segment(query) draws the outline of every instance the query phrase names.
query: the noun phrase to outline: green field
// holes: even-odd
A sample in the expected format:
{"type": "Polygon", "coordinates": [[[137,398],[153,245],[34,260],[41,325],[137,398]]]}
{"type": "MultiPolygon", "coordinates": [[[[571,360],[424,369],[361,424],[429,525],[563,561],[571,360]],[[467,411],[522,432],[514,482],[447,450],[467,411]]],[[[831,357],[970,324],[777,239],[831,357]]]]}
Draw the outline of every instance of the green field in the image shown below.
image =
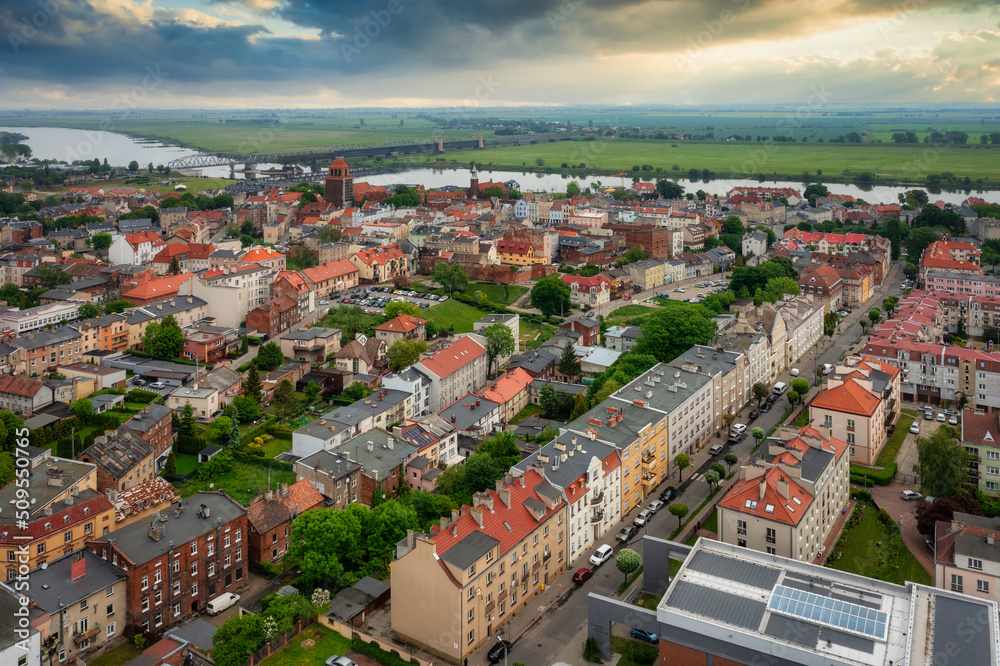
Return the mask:
{"type": "Polygon", "coordinates": [[[620,319],[629,319],[642,316],[653,312],[659,308],[636,304],[629,304],[618,308],[605,317],[609,322],[620,319]]]}
{"type": "Polygon", "coordinates": [[[485,283],[471,283],[465,292],[474,296],[477,291],[484,293],[492,303],[500,305],[510,305],[524,294],[530,290],[526,287],[518,285],[506,285],[501,284],[485,283]]]}
{"type": "MultiPolygon", "coordinates": [[[[268,481],[268,469],[262,466],[254,466],[234,461],[232,470],[208,480],[202,481],[195,478],[190,479],[181,486],[180,491],[182,497],[187,497],[199,491],[217,490],[224,489],[234,499],[246,507],[251,500],[266,489],[268,481]]],[[[276,469],[271,469],[270,476],[272,485],[284,483],[293,484],[296,479],[295,473],[276,469]]]]}
{"type": "Polygon", "coordinates": [[[350,640],[315,622],[283,647],[262,662],[268,666],[322,666],[329,657],[336,655],[342,655],[350,649],[350,640]],[[315,642],[309,647],[303,647],[302,643],[307,639],[315,642]]]}
{"type": "Polygon", "coordinates": [[[895,461],[897,455],[912,423],[913,423],[914,417],[908,414],[901,414],[893,434],[884,446],[875,463],[875,466],[884,467],[895,461]]]}
{"type": "Polygon", "coordinates": [[[70,186],[51,188],[53,192],[67,191],[71,187],[75,188],[82,187],[108,188],[121,187],[131,187],[142,190],[160,192],[164,194],[184,194],[174,190],[175,184],[183,184],[187,187],[186,191],[195,194],[200,190],[223,189],[228,185],[238,181],[229,179],[219,178],[181,176],[177,173],[170,176],[154,175],[149,184],[130,183],[127,178],[99,179],[86,183],[76,183],[70,186]],[[170,180],[174,185],[155,185],[161,180],[170,180]]]}
{"type": "Polygon", "coordinates": [[[878,509],[869,505],[864,511],[860,522],[847,533],[844,539],[841,557],[829,564],[832,568],[901,584],[911,581],[929,585],[933,582],[930,575],[905,545],[901,545],[899,568],[894,572],[881,570],[888,564],[881,561],[881,548],[875,543],[886,543],[891,536],[878,517],[878,509]]]}
{"type": "Polygon", "coordinates": [[[528,349],[537,349],[544,342],[552,337],[555,333],[555,327],[551,325],[534,323],[521,318],[519,322],[520,333],[519,337],[520,347],[522,351],[528,349]]]}
{"type": "Polygon", "coordinates": [[[434,322],[442,330],[450,330],[454,327],[453,332],[458,333],[472,332],[474,323],[488,314],[487,312],[477,309],[453,299],[450,299],[444,303],[430,307],[423,311],[420,316],[434,322]]]}
{"type": "MultiPolygon", "coordinates": [[[[584,163],[588,169],[617,170],[629,171],[634,165],[648,165],[661,170],[661,175],[685,176],[691,168],[726,174],[757,175],[798,175],[806,173],[836,178],[846,170],[853,173],[871,172],[877,176],[915,182],[920,181],[929,173],[951,172],[960,177],[968,176],[975,182],[984,177],[995,179],[1000,177],[1000,146],[984,148],[974,145],[935,148],[924,144],[905,145],[869,143],[855,144],[803,143],[771,144],[644,140],[600,140],[596,141],[570,141],[485,149],[475,153],[477,161],[485,167],[535,168],[537,159],[542,159],[546,167],[559,168],[563,162],[572,165],[584,163]]],[[[445,158],[465,158],[459,150],[444,153],[445,158]]],[[[615,185],[619,180],[609,177],[607,184],[615,185]]],[[[531,189],[529,178],[525,189],[531,189]]],[[[648,179],[651,172],[642,172],[648,179]]]]}
{"type": "Polygon", "coordinates": [[[100,657],[87,662],[89,666],[120,666],[139,656],[141,652],[135,645],[130,642],[126,642],[121,645],[111,650],[104,653],[100,657]]]}
{"type": "Polygon", "coordinates": [[[195,471],[199,467],[198,456],[194,454],[188,454],[178,453],[176,456],[176,466],[178,475],[184,475],[195,471]]]}

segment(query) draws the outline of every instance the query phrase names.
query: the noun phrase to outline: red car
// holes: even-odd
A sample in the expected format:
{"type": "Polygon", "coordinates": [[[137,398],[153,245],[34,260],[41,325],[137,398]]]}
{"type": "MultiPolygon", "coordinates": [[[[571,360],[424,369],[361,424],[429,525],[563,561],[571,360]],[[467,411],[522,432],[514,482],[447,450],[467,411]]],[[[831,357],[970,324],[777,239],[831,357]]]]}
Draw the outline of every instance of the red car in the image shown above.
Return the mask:
{"type": "Polygon", "coordinates": [[[578,584],[582,584],[593,576],[593,572],[590,568],[580,568],[573,576],[573,581],[578,584]]]}
{"type": "Polygon", "coordinates": [[[623,298],[623,300],[631,300],[631,298],[632,298],[630,294],[626,294],[623,298]]]}

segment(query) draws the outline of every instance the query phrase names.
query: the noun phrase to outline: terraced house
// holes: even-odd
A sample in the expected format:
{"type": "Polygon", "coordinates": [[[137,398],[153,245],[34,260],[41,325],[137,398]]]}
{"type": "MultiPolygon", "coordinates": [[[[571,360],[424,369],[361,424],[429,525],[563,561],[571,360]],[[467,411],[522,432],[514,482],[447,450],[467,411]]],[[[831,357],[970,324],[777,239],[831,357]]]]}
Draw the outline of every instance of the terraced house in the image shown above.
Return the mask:
{"type": "Polygon", "coordinates": [[[398,545],[390,573],[393,596],[391,619],[393,633],[453,663],[460,663],[493,638],[499,628],[511,618],[523,611],[543,587],[565,571],[566,503],[561,493],[532,469],[515,479],[509,477],[496,483],[496,488],[475,494],[472,506],[466,505],[432,527],[429,533],[409,533],[398,545]]]}

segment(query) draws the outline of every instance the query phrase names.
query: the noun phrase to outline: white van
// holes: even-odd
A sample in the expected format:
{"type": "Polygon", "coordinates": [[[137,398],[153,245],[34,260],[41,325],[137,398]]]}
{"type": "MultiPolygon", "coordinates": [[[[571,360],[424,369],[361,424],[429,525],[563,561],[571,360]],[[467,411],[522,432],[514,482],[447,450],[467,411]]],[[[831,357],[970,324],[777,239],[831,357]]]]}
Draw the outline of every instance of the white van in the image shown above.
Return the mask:
{"type": "Polygon", "coordinates": [[[788,389],[788,385],[783,382],[779,382],[774,385],[773,390],[774,395],[783,395],[788,389]]]}
{"type": "Polygon", "coordinates": [[[824,364],[822,368],[822,374],[825,376],[829,374],[833,369],[833,365],[831,364],[824,364]]]}
{"type": "Polygon", "coordinates": [[[208,602],[206,611],[211,615],[216,615],[224,611],[239,602],[240,596],[233,593],[224,593],[208,602]]]}
{"type": "Polygon", "coordinates": [[[798,377],[800,374],[800,370],[797,368],[792,368],[790,371],[790,375],[793,377],[798,377]]]}

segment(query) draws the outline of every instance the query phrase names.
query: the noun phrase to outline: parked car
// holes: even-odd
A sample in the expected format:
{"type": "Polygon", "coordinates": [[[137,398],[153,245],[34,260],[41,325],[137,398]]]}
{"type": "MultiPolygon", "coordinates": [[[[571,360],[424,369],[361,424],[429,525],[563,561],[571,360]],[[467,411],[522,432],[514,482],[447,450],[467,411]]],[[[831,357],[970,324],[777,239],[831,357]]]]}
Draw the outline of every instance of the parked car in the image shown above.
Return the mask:
{"type": "Polygon", "coordinates": [[[322,300],[318,302],[321,305],[329,305],[329,302],[325,300],[322,300]]]}
{"type": "Polygon", "coordinates": [[[149,383],[150,388],[157,389],[165,389],[167,385],[163,382],[157,381],[150,384],[149,383]]]}
{"type": "Polygon", "coordinates": [[[948,420],[948,424],[951,426],[957,426],[958,424],[958,417],[955,415],[951,415],[948,420]]]}
{"type": "Polygon", "coordinates": [[[713,456],[717,455],[723,452],[724,448],[723,444],[714,444],[710,449],[710,454],[713,456]]]}
{"type": "Polygon", "coordinates": [[[633,519],[633,524],[638,527],[644,526],[652,514],[648,509],[644,509],[633,519]]]}
{"type": "Polygon", "coordinates": [[[912,501],[922,499],[922,495],[915,491],[909,490],[905,490],[900,493],[901,498],[906,501],[912,501]]]}
{"type": "Polygon", "coordinates": [[[909,429],[909,432],[913,434],[918,434],[920,433],[920,429],[919,422],[914,421],[916,422],[913,422],[909,429]]]}
{"type": "Polygon", "coordinates": [[[731,433],[739,435],[745,432],[747,428],[746,424],[738,423],[734,423],[730,429],[731,433]]]}
{"type": "Polygon", "coordinates": [[[590,563],[596,567],[598,567],[611,558],[613,554],[613,550],[612,546],[606,544],[599,547],[590,557],[590,563]]]}
{"type": "Polygon", "coordinates": [[[924,419],[927,420],[933,420],[934,418],[934,412],[929,410],[924,412],[924,419]]]}
{"type": "Polygon", "coordinates": [[[927,496],[923,498],[926,503],[933,504],[936,500],[936,498],[932,496],[927,496]]]}
{"type": "Polygon", "coordinates": [[[625,301],[631,300],[632,296],[629,294],[625,294],[623,298],[623,300],[627,300],[625,301]]]}
{"type": "Polygon", "coordinates": [[[758,418],[761,412],[757,409],[755,409],[750,412],[748,416],[749,420],[754,420],[758,418]]]}
{"type": "Polygon", "coordinates": [[[593,576],[593,570],[588,568],[580,568],[573,576],[573,581],[578,584],[581,584],[593,576]]]}
{"type": "Polygon", "coordinates": [[[675,288],[674,291],[676,293],[684,293],[684,289],[680,288],[675,288]]]}
{"type": "Polygon", "coordinates": [[[489,661],[494,664],[501,662],[508,653],[512,647],[511,643],[502,639],[498,639],[498,641],[489,651],[487,655],[489,661]]]}
{"type": "Polygon", "coordinates": [[[657,512],[664,507],[664,502],[660,500],[654,500],[647,505],[647,510],[652,514],[658,513],[657,512]]]}
{"type": "Polygon", "coordinates": [[[654,644],[658,644],[659,637],[658,634],[649,632],[640,628],[632,627],[630,633],[632,637],[649,642],[654,644]]]}
{"type": "Polygon", "coordinates": [[[765,413],[771,410],[772,404],[769,400],[761,406],[760,411],[761,413],[765,413]]]}
{"type": "Polygon", "coordinates": [[[946,421],[946,417],[944,413],[943,412],[939,412],[938,411],[936,420],[939,422],[944,422],[946,421]]]}
{"type": "Polygon", "coordinates": [[[133,379],[132,383],[137,386],[145,386],[148,382],[144,379],[140,378],[137,378],[133,379]]]}
{"type": "Polygon", "coordinates": [[[944,409],[946,410],[942,410],[944,414],[951,416],[953,415],[957,415],[959,413],[955,410],[949,409],[944,409]]]}
{"type": "Polygon", "coordinates": [[[354,662],[345,656],[335,655],[328,658],[325,662],[326,666],[357,666],[356,662],[354,662]]]}
{"type": "Polygon", "coordinates": [[[208,602],[206,609],[210,615],[216,615],[229,608],[239,602],[240,598],[240,595],[232,593],[224,593],[208,602]]]}
{"type": "Polygon", "coordinates": [[[800,375],[800,370],[797,368],[793,368],[790,370],[790,374],[792,377],[796,377],[800,375]]]}
{"type": "Polygon", "coordinates": [[[634,526],[626,526],[620,530],[620,531],[616,536],[616,540],[622,543],[626,543],[634,537],[638,531],[638,528],[634,526]]]}
{"type": "Polygon", "coordinates": [[[673,486],[669,486],[660,493],[660,499],[664,504],[669,503],[671,499],[675,496],[676,492],[676,488],[673,486]]]}

